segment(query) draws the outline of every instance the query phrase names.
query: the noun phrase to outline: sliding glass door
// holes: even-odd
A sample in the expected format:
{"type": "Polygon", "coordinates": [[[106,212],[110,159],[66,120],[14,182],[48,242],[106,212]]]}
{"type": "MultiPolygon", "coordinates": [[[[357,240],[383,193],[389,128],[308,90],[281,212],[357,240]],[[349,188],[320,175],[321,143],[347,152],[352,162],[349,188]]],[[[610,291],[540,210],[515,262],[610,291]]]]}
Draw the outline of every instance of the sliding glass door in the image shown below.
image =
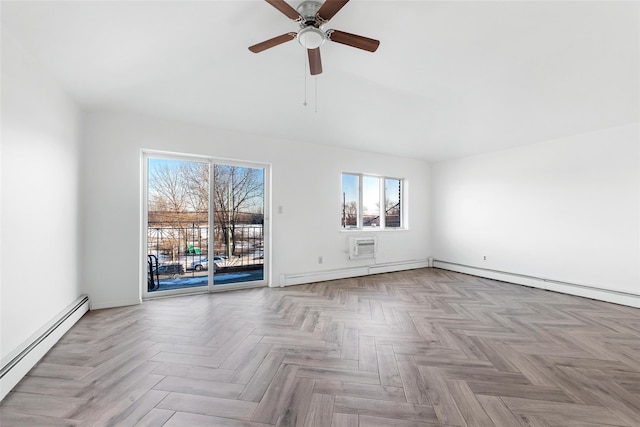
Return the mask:
{"type": "Polygon", "coordinates": [[[214,285],[221,285],[252,281],[264,281],[264,242],[265,168],[218,164],[214,164],[214,247],[218,257],[217,272],[214,276],[214,285]]]}
{"type": "Polygon", "coordinates": [[[144,296],[190,293],[196,291],[211,291],[255,285],[266,284],[265,263],[265,241],[268,234],[265,229],[266,183],[268,176],[268,166],[242,163],[219,162],[214,159],[147,153],[144,157],[145,180],[143,238],[145,271],[144,296]]]}

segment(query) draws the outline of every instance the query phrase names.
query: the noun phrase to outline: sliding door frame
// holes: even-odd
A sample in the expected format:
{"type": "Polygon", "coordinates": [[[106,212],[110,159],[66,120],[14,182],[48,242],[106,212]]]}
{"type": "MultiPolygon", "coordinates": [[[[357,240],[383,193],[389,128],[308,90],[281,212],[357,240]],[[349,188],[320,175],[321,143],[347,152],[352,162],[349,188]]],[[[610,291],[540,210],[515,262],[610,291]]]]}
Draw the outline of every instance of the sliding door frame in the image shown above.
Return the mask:
{"type": "MultiPolygon", "coordinates": [[[[141,293],[141,299],[147,299],[203,293],[210,293],[240,289],[268,286],[271,280],[271,165],[267,163],[252,162],[207,156],[143,149],[141,153],[141,204],[140,249],[139,253],[140,265],[140,272],[139,285],[141,293]],[[146,259],[148,252],[148,208],[149,196],[148,192],[149,178],[149,158],[155,158],[171,160],[199,162],[207,163],[209,172],[208,241],[207,246],[209,255],[213,257],[213,253],[215,234],[214,165],[232,166],[262,169],[263,173],[263,236],[264,240],[263,251],[263,279],[258,281],[232,283],[214,285],[215,268],[208,268],[208,285],[181,289],[149,292],[147,286],[147,264],[146,259]]],[[[213,265],[213,260],[208,261],[213,265]]]]}

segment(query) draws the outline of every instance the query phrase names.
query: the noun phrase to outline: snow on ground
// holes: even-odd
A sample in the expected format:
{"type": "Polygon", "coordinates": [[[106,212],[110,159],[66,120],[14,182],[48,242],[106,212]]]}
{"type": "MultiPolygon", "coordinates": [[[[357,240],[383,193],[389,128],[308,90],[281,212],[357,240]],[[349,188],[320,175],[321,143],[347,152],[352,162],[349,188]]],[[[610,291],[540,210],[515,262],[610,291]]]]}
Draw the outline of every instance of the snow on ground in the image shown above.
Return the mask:
{"type": "MultiPolygon", "coordinates": [[[[207,286],[208,281],[208,277],[206,274],[198,275],[192,275],[188,273],[184,276],[178,276],[174,278],[160,278],[160,287],[154,291],[170,290],[203,286],[207,286]]],[[[262,269],[256,269],[243,272],[217,273],[214,276],[214,285],[227,284],[252,281],[258,281],[263,279],[264,275],[262,269]]]]}

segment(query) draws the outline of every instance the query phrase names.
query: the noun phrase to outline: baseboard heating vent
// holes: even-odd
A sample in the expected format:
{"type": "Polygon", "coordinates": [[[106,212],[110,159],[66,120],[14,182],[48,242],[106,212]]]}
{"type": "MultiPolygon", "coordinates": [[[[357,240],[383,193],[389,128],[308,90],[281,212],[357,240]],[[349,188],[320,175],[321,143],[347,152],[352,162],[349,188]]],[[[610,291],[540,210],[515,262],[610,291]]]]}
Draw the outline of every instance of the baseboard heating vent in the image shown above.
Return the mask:
{"type": "Polygon", "coordinates": [[[369,259],[374,258],[376,253],[377,247],[377,242],[375,237],[349,237],[349,259],[369,259]]]}
{"type": "Polygon", "coordinates": [[[0,402],[55,344],[90,308],[89,296],[81,295],[78,299],[68,306],[60,313],[32,335],[17,349],[1,361],[0,376],[0,402]]]}

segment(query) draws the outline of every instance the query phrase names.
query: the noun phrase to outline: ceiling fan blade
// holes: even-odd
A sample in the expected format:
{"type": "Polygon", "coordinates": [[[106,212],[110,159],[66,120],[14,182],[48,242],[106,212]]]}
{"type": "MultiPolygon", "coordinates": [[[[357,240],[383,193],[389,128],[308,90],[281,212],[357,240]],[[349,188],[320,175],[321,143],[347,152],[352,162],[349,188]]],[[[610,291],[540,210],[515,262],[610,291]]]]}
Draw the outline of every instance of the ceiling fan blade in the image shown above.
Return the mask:
{"type": "Polygon", "coordinates": [[[292,32],[287,33],[262,42],[254,45],[248,48],[252,53],[258,53],[286,42],[292,40],[296,37],[296,33],[292,32]]]}
{"type": "Polygon", "coordinates": [[[314,49],[308,49],[308,55],[310,71],[310,75],[317,75],[322,73],[322,68],[320,51],[319,47],[314,49]]]}
{"type": "Polygon", "coordinates": [[[293,20],[301,20],[302,18],[296,10],[283,0],[264,0],[282,13],[288,17],[293,20]]]}
{"type": "Polygon", "coordinates": [[[326,0],[323,4],[318,11],[316,15],[321,21],[325,23],[329,21],[349,0],[326,0]]]}
{"type": "Polygon", "coordinates": [[[380,42],[377,40],[337,30],[328,30],[327,35],[328,39],[332,41],[350,46],[371,52],[375,52],[379,46],[380,42]]]}

